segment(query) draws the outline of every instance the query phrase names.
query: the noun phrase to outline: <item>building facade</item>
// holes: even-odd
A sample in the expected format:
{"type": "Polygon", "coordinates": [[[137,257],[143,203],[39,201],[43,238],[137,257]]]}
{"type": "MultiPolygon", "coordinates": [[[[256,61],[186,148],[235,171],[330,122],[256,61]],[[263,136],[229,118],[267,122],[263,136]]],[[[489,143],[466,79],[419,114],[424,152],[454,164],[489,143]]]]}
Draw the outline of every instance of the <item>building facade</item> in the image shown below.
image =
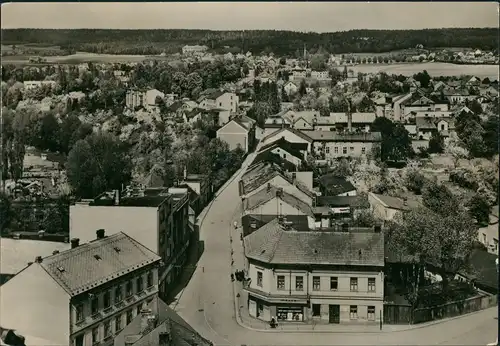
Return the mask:
{"type": "Polygon", "coordinates": [[[1,298],[2,324],[21,330],[27,334],[50,341],[55,345],[87,346],[99,344],[105,346],[113,344],[113,337],[137,316],[144,307],[158,295],[158,266],[161,258],[133,239],[121,232],[107,237],[104,230],[98,230],[96,239],[81,246],[78,239],[73,239],[71,249],[43,258],[39,255],[35,261],[0,288],[1,298]]]}
{"type": "Polygon", "coordinates": [[[384,241],[382,232],[363,233],[359,232],[297,231],[289,228],[276,219],[244,238],[247,271],[250,282],[246,290],[248,294],[248,306],[250,315],[261,320],[269,321],[274,315],[278,321],[301,321],[313,323],[378,323],[383,313],[384,281],[383,273],[384,263],[384,241]],[[308,244],[307,249],[300,244],[308,244]]]}

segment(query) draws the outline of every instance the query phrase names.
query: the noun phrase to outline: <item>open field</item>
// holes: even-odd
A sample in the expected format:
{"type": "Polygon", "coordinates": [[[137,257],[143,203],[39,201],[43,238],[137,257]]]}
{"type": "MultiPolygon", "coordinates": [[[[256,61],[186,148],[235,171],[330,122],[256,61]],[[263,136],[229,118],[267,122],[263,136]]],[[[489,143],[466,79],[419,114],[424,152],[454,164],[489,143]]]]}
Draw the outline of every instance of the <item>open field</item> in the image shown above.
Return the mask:
{"type": "MultiPolygon", "coordinates": [[[[149,57],[142,55],[122,55],[100,54],[77,52],[76,54],[63,56],[46,56],[42,57],[47,61],[43,64],[77,64],[85,62],[112,63],[119,63],[140,62],[149,57]]],[[[29,60],[29,56],[5,56],[1,58],[3,64],[30,64],[29,60]]],[[[158,59],[163,57],[154,57],[158,59]]]]}
{"type": "Polygon", "coordinates": [[[410,76],[422,71],[425,70],[432,76],[448,76],[471,75],[481,78],[499,79],[499,73],[497,65],[462,65],[447,63],[427,62],[429,63],[418,63],[386,64],[369,64],[357,65],[350,67],[354,72],[371,73],[384,72],[388,74],[400,74],[406,76],[410,76]]]}

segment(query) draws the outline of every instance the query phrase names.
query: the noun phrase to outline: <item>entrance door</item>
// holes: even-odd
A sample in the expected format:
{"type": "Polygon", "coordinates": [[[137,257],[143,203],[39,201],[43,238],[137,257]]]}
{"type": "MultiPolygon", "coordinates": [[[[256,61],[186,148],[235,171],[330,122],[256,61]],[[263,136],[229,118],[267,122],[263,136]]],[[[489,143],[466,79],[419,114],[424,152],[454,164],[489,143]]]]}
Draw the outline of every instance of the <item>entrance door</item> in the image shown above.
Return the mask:
{"type": "Polygon", "coordinates": [[[329,323],[333,323],[338,324],[340,323],[340,306],[338,305],[329,305],[329,323]]]}

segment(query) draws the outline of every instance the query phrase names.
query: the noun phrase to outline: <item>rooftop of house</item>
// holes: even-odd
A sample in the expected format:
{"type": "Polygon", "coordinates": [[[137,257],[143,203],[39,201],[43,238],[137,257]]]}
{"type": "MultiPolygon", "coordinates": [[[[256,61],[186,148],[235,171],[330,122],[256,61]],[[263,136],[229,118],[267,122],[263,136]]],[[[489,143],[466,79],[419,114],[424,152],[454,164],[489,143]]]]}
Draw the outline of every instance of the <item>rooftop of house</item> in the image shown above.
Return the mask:
{"type": "Polygon", "coordinates": [[[435,119],[430,117],[417,117],[415,120],[416,125],[418,129],[423,130],[429,130],[436,129],[435,119]]]}
{"type": "Polygon", "coordinates": [[[185,346],[212,346],[211,342],[205,339],[172,309],[159,298],[156,298],[148,307],[156,317],[154,324],[145,330],[141,329],[141,320],[143,316],[139,315],[128,325],[121,331],[115,341],[115,346],[126,346],[130,341],[132,346],[158,346],[160,334],[165,333],[169,335],[172,345],[185,346]]]}
{"type": "Polygon", "coordinates": [[[335,175],[335,173],[330,173],[319,177],[318,182],[322,188],[326,191],[327,195],[332,196],[337,196],[337,195],[352,191],[356,189],[353,184],[344,178],[335,175]]]}
{"type": "Polygon", "coordinates": [[[281,138],[285,138],[283,133],[287,131],[297,136],[310,143],[312,143],[313,139],[307,135],[312,132],[314,131],[308,131],[308,134],[306,134],[301,131],[291,128],[283,128],[273,133],[272,133],[265,137],[261,139],[261,142],[264,143],[269,139],[273,137],[275,137],[280,134],[283,134],[281,138]]]}
{"type": "Polygon", "coordinates": [[[362,209],[366,209],[370,207],[369,203],[366,196],[360,195],[355,196],[318,196],[316,199],[316,206],[325,206],[333,208],[338,207],[350,207],[362,209]]]}
{"type": "Polygon", "coordinates": [[[279,165],[282,169],[290,171],[296,171],[298,167],[289,161],[283,158],[277,154],[275,154],[270,151],[263,151],[265,152],[260,152],[257,154],[249,167],[251,167],[260,163],[273,163],[279,165]]]}
{"type": "MultiPolygon", "coordinates": [[[[276,219],[276,215],[249,214],[242,216],[242,223],[244,237],[252,233],[262,227],[266,224],[276,219]]],[[[298,231],[309,231],[309,223],[307,215],[287,215],[286,218],[287,223],[293,228],[298,231]]]]}
{"type": "Polygon", "coordinates": [[[312,208],[305,202],[293,195],[288,193],[277,187],[270,185],[245,199],[243,203],[244,210],[253,210],[273,199],[278,198],[289,205],[296,208],[305,214],[312,217],[314,214],[312,208]]]}
{"type": "Polygon", "coordinates": [[[206,98],[211,100],[215,100],[226,93],[225,91],[218,90],[206,95],[206,98]]]}
{"type": "Polygon", "coordinates": [[[360,133],[339,133],[332,131],[307,131],[307,135],[314,141],[340,142],[381,142],[381,136],[380,132],[360,133]]]}
{"type": "Polygon", "coordinates": [[[384,266],[384,236],[382,232],[330,232],[312,231],[302,232],[289,228],[277,219],[275,219],[251,234],[244,238],[245,250],[246,257],[262,262],[273,264],[302,264],[366,266],[384,266]]]}
{"type": "Polygon", "coordinates": [[[371,194],[388,208],[392,209],[401,210],[409,210],[412,208],[416,208],[421,206],[421,204],[417,201],[410,199],[406,201],[400,198],[384,195],[372,193],[369,194],[371,194]]]}
{"type": "MultiPolygon", "coordinates": [[[[366,124],[370,124],[374,122],[376,118],[376,114],[373,112],[366,112],[362,113],[358,112],[355,112],[351,114],[352,122],[354,124],[359,124],[357,123],[366,124]]],[[[346,123],[348,122],[348,118],[347,113],[330,113],[329,117],[320,117],[323,118],[328,118],[332,119],[334,123],[346,123]]],[[[319,122],[321,120],[318,120],[318,124],[319,122]]]]}
{"type": "MultiPolygon", "coordinates": [[[[285,138],[281,138],[271,143],[265,145],[260,148],[260,152],[262,152],[268,149],[273,149],[277,147],[283,148],[284,149],[292,154],[292,151],[300,153],[300,151],[306,151],[308,145],[305,143],[295,143],[287,141],[285,138]]],[[[299,157],[303,157],[303,155],[301,156],[297,156],[299,157]]]]}
{"type": "Polygon", "coordinates": [[[160,257],[150,250],[135,240],[131,238],[122,232],[110,236],[83,244],[71,249],[43,258],[40,264],[51,277],[71,296],[75,296],[114,279],[129,272],[153,263],[160,261],[160,257]]]}
{"type": "Polygon", "coordinates": [[[55,251],[64,251],[70,249],[70,244],[66,243],[34,240],[15,239],[5,238],[0,238],[1,259],[0,272],[2,274],[16,274],[26,267],[29,262],[34,262],[36,256],[40,256],[45,257],[51,255],[55,251]]]}
{"type": "Polygon", "coordinates": [[[159,207],[163,202],[171,197],[168,193],[167,189],[160,187],[161,188],[133,189],[128,191],[120,192],[117,199],[117,191],[111,191],[105,192],[93,199],[89,204],[89,206],[108,206],[131,207],[159,207]]]}

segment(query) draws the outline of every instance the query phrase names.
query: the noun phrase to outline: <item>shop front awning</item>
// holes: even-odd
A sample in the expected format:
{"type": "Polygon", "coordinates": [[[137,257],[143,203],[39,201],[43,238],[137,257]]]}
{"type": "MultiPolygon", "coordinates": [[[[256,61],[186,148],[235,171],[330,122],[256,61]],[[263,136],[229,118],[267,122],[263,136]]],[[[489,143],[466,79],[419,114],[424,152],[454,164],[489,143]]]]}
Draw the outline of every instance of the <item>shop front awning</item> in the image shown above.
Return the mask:
{"type": "Polygon", "coordinates": [[[245,288],[244,290],[251,296],[258,299],[269,303],[276,304],[297,304],[306,305],[308,301],[307,295],[298,295],[294,294],[290,295],[270,295],[251,288],[245,288]]]}

